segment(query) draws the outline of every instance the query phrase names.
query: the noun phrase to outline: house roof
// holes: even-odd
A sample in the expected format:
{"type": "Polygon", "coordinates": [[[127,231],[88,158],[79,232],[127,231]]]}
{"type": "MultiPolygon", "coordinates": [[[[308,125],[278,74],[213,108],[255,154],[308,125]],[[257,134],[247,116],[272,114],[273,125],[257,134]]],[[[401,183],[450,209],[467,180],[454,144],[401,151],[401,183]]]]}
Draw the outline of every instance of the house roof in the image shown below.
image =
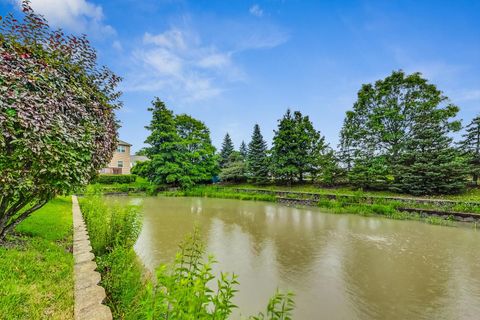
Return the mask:
{"type": "Polygon", "coordinates": [[[120,145],[133,146],[127,142],[124,141],[119,139],[118,141],[118,145],[120,145]]]}

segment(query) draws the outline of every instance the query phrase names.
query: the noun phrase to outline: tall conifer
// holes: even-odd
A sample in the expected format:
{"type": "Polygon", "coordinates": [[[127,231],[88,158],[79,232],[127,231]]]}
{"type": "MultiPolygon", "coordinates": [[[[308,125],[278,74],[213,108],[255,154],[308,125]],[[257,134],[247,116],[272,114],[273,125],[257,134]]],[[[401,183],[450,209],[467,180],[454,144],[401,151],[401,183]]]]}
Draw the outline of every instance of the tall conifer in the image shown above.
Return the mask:
{"type": "Polygon", "coordinates": [[[219,161],[222,168],[226,166],[230,160],[231,155],[234,151],[234,146],[229,134],[230,133],[227,133],[224,138],[222,145],[222,147],[220,153],[220,157],[219,161]]]}
{"type": "MultiPolygon", "coordinates": [[[[452,147],[452,139],[447,135],[448,131],[447,124],[440,122],[430,122],[426,120],[420,121],[412,127],[411,137],[406,143],[404,152],[400,156],[395,166],[395,172],[396,174],[393,188],[399,191],[416,195],[431,194],[442,194],[455,193],[460,191],[465,187],[466,171],[464,159],[459,155],[456,149],[452,147]]],[[[428,117],[431,115],[424,115],[428,117]]]]}
{"type": "Polygon", "coordinates": [[[252,136],[252,139],[248,146],[247,165],[249,180],[254,183],[259,184],[265,184],[269,182],[269,176],[267,152],[267,145],[260,131],[260,128],[258,124],[255,124],[254,129],[252,136]]]}
{"type": "Polygon", "coordinates": [[[242,141],[240,147],[239,151],[241,156],[243,159],[244,160],[248,159],[247,158],[248,151],[247,146],[244,141],[242,141]]]}
{"type": "Polygon", "coordinates": [[[469,174],[471,174],[473,182],[478,185],[478,181],[480,174],[480,115],[478,115],[466,126],[466,131],[460,144],[460,149],[462,153],[467,157],[469,166],[469,174]]]}

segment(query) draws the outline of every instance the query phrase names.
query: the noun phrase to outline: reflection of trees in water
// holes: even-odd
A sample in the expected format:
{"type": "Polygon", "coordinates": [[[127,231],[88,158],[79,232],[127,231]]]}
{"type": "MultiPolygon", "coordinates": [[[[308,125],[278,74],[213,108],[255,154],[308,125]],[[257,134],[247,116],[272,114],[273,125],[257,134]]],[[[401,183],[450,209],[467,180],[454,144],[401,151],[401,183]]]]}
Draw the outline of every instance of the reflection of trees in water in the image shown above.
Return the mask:
{"type": "Polygon", "coordinates": [[[213,234],[221,232],[223,236],[222,242],[229,242],[235,245],[232,240],[239,228],[241,232],[247,235],[251,253],[255,257],[259,257],[268,246],[272,246],[272,250],[281,272],[296,272],[300,276],[304,275],[303,271],[310,269],[318,249],[318,240],[322,235],[322,216],[306,209],[297,209],[266,203],[216,199],[184,198],[146,198],[144,204],[144,227],[137,248],[141,256],[158,255],[161,250],[160,256],[173,258],[179,242],[183,240],[184,236],[193,230],[194,226],[198,225],[206,243],[213,234]]]}
{"type": "MultiPolygon", "coordinates": [[[[318,238],[322,237],[321,216],[309,210],[292,208],[269,204],[233,201],[229,203],[234,208],[207,208],[213,217],[220,219],[225,225],[226,230],[233,230],[231,226],[238,226],[242,232],[249,236],[250,250],[255,256],[259,256],[268,245],[272,245],[279,271],[285,273],[296,273],[300,276],[305,276],[305,270],[309,270],[315,259],[315,255],[318,250],[318,238]]],[[[225,241],[230,238],[231,234],[225,236],[225,241]]],[[[204,204],[208,206],[208,201],[204,204]]]]}

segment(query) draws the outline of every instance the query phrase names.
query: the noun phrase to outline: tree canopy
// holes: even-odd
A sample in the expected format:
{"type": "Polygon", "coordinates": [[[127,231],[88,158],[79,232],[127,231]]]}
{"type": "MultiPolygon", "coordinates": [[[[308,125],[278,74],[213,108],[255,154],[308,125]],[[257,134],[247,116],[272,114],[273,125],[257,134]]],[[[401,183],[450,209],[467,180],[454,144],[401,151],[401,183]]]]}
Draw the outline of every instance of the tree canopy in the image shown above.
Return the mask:
{"type": "Polygon", "coordinates": [[[308,116],[303,116],[301,112],[296,111],[292,114],[288,109],[286,113],[279,121],[278,128],[273,139],[272,155],[271,159],[273,176],[277,179],[286,181],[291,184],[295,181],[303,182],[307,174],[311,180],[315,179],[325,161],[324,155],[328,147],[323,136],[319,132],[314,129],[313,125],[308,116]]]}
{"type": "Polygon", "coordinates": [[[151,132],[145,141],[149,146],[144,151],[150,160],[140,163],[133,168],[133,172],[155,183],[159,184],[185,187],[189,187],[201,182],[209,182],[218,171],[217,158],[215,154],[215,149],[211,143],[209,130],[204,123],[184,114],[175,116],[160,99],[156,98],[148,110],[152,112],[152,119],[147,129],[151,132]]]}
{"type": "Polygon", "coordinates": [[[230,156],[228,163],[223,169],[222,167],[219,177],[224,182],[233,182],[238,183],[247,181],[247,172],[246,161],[240,152],[234,151],[230,156]]]}
{"type": "Polygon", "coordinates": [[[222,168],[226,166],[230,160],[231,155],[234,151],[234,146],[230,136],[227,132],[223,140],[222,147],[220,152],[220,156],[219,163],[222,168]]]}
{"type": "Polygon", "coordinates": [[[463,138],[460,142],[460,152],[467,157],[468,165],[469,165],[468,172],[472,175],[472,179],[475,184],[478,184],[478,179],[480,175],[480,115],[477,115],[466,127],[465,134],[461,137],[463,138]]]}
{"type": "Polygon", "coordinates": [[[52,31],[46,20],[31,9],[28,2],[23,2],[23,19],[17,19],[11,13],[0,20],[0,205],[0,240],[20,222],[56,195],[69,192],[88,183],[111,158],[117,142],[117,123],[115,119],[114,110],[120,107],[119,92],[115,90],[120,79],[108,69],[97,65],[96,53],[85,36],[66,35],[61,31],[52,31]]]}
{"type": "Polygon", "coordinates": [[[240,154],[244,161],[245,160],[247,159],[248,151],[247,145],[246,145],[244,141],[242,141],[240,146],[239,151],[240,154]]]}
{"type": "Polygon", "coordinates": [[[269,182],[269,166],[267,154],[267,145],[261,133],[259,125],[255,124],[253,132],[251,141],[248,146],[247,163],[247,173],[249,181],[250,181],[256,184],[265,184],[269,182]]]}
{"type": "MultiPolygon", "coordinates": [[[[451,187],[445,186],[431,192],[453,192],[459,188],[458,181],[449,180],[447,172],[440,170],[438,166],[457,163],[457,159],[452,154],[441,158],[441,163],[429,158],[423,158],[422,150],[414,146],[414,141],[422,144],[426,147],[430,143],[441,143],[444,150],[450,154],[452,141],[449,134],[460,129],[460,122],[453,120],[458,111],[458,107],[450,103],[448,99],[435,85],[431,84],[418,73],[408,75],[401,71],[395,71],[389,76],[372,84],[364,84],[360,90],[352,111],[347,112],[344,124],[341,132],[340,155],[344,165],[349,171],[350,182],[357,186],[369,188],[398,189],[408,191],[407,187],[399,187],[399,185],[406,182],[405,176],[406,164],[413,161],[412,155],[418,158],[419,167],[415,169],[412,163],[410,169],[415,170],[425,170],[417,173],[436,177],[436,181],[451,181],[451,187]]],[[[433,189],[419,183],[416,193],[429,192],[433,189]]]]}

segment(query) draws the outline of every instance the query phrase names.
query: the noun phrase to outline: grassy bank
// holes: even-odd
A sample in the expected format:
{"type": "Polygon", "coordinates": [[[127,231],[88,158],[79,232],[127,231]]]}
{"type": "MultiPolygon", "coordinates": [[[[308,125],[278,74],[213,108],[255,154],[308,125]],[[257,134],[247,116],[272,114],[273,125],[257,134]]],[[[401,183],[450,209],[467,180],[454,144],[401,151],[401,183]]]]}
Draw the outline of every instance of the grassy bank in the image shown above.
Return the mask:
{"type": "Polygon", "coordinates": [[[239,193],[233,190],[211,185],[212,186],[198,186],[187,190],[165,191],[161,192],[162,195],[174,197],[188,196],[193,197],[208,197],[213,198],[234,199],[243,200],[264,201],[275,202],[277,198],[273,195],[253,193],[239,193]]]}
{"type": "Polygon", "coordinates": [[[397,193],[386,191],[376,191],[372,190],[368,191],[359,191],[354,188],[346,186],[342,187],[335,187],[329,188],[318,186],[311,184],[302,184],[289,186],[281,185],[269,185],[261,186],[249,184],[229,184],[222,187],[229,188],[264,189],[285,191],[318,193],[323,194],[333,194],[356,195],[361,194],[367,196],[392,197],[414,198],[437,199],[443,200],[468,201],[476,201],[480,202],[480,188],[471,188],[459,194],[449,195],[439,195],[416,197],[406,194],[397,193]]]}
{"type": "Polygon", "coordinates": [[[72,223],[71,202],[70,198],[64,198],[56,198],[39,210],[35,212],[18,226],[14,235],[8,237],[6,244],[0,247],[0,319],[73,319],[73,257],[71,253],[72,237],[72,223]]]}
{"type": "Polygon", "coordinates": [[[88,194],[103,193],[139,193],[143,192],[149,195],[155,194],[159,187],[156,185],[147,181],[146,179],[137,176],[135,182],[125,183],[93,183],[87,186],[83,192],[88,194]]]}
{"type": "Polygon", "coordinates": [[[354,190],[349,188],[342,188],[328,189],[305,185],[291,187],[273,186],[260,187],[252,185],[226,185],[222,190],[225,192],[234,192],[235,189],[240,189],[251,190],[251,193],[256,194],[258,189],[267,190],[273,192],[279,191],[294,192],[298,192],[300,194],[285,195],[286,197],[303,198],[309,198],[313,194],[318,195],[319,200],[319,206],[326,207],[335,206],[335,203],[339,203],[343,206],[350,204],[352,205],[363,204],[388,205],[396,209],[402,207],[437,210],[442,211],[450,211],[474,213],[480,214],[480,189],[471,189],[461,195],[450,195],[430,197],[413,197],[403,194],[398,194],[386,192],[382,192],[354,190]],[[335,199],[331,199],[331,195],[335,195],[335,199]],[[312,194],[302,195],[303,192],[312,194]]]}

